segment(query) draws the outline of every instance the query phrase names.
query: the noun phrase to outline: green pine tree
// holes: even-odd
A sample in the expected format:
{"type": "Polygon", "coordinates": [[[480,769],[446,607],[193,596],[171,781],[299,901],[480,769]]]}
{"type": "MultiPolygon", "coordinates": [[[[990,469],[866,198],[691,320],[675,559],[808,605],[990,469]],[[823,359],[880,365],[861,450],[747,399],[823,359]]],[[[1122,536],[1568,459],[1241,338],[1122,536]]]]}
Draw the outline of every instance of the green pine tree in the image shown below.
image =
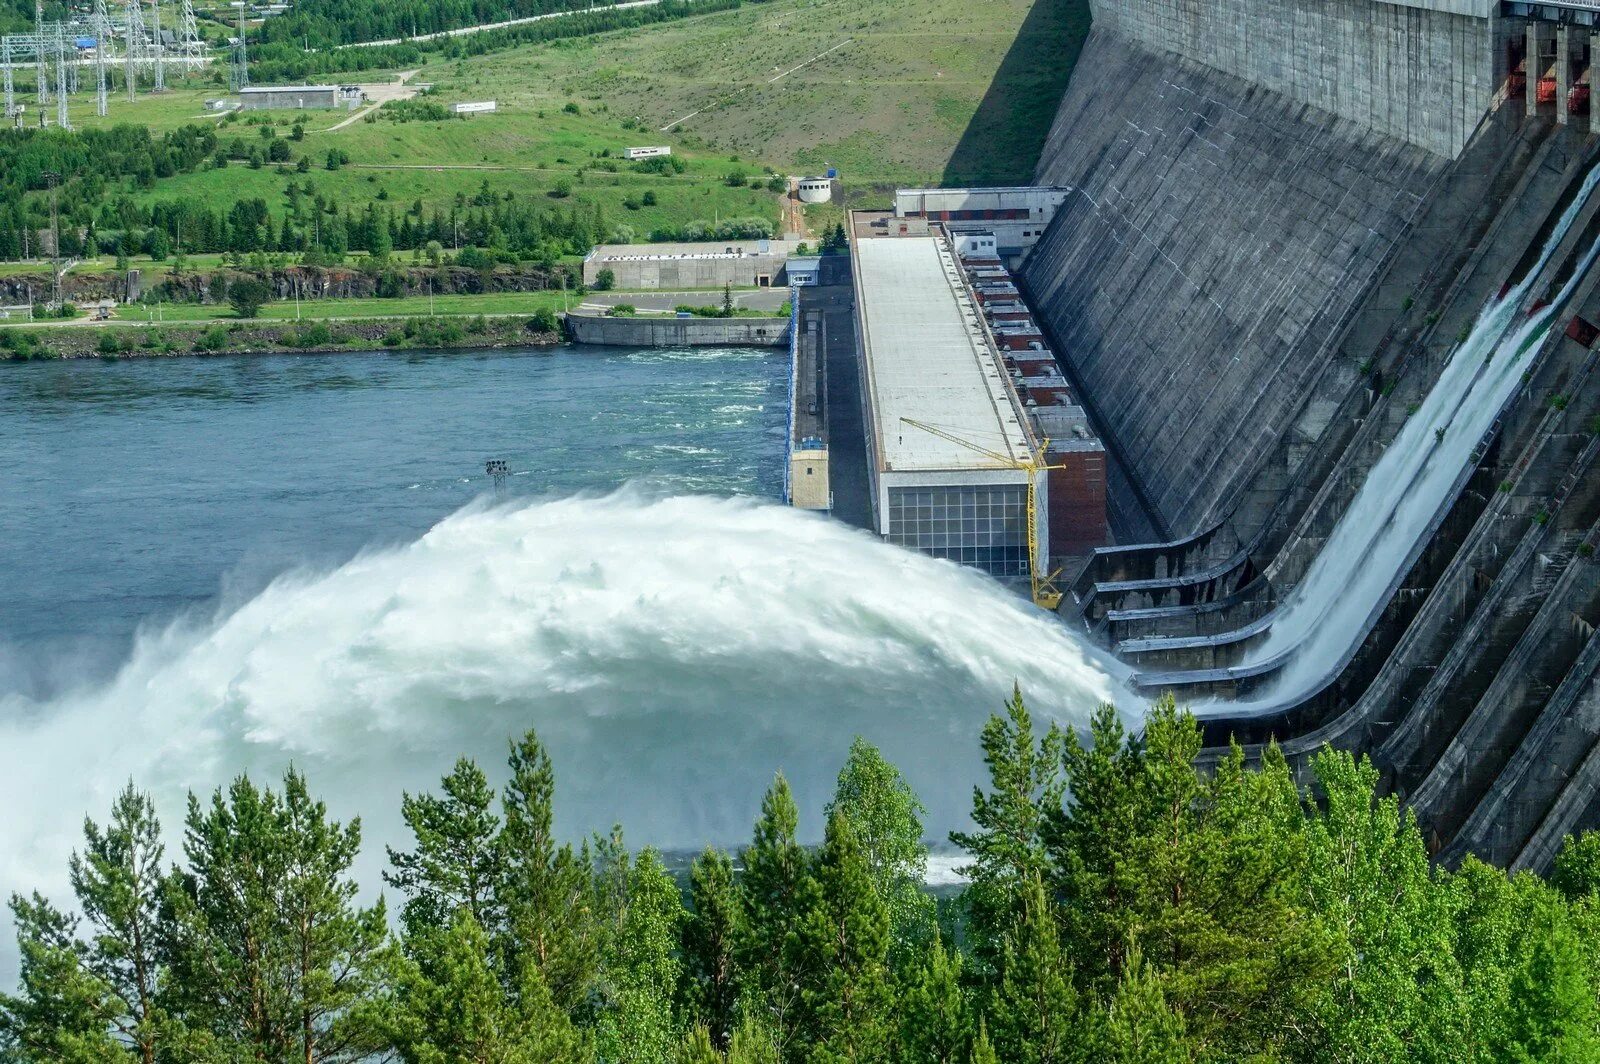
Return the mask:
{"type": "Polygon", "coordinates": [[[1064,739],[1053,725],[1039,740],[1019,689],[1015,688],[1002,716],[992,714],[981,731],[981,745],[990,780],[990,792],[974,787],[972,817],[976,830],[950,833],[951,841],[971,853],[974,861],[963,870],[972,880],[962,899],[969,915],[971,951],[981,973],[992,971],[998,961],[1001,938],[1020,916],[1022,898],[1032,878],[1045,876],[1048,860],[1039,835],[1045,812],[1060,805],[1062,792],[1059,776],[1064,739]]]}
{"type": "Polygon", "coordinates": [[[524,952],[538,969],[554,1000],[571,1015],[585,1001],[599,963],[591,872],[587,862],[579,859],[569,844],[557,844],[553,830],[554,774],[548,755],[532,730],[512,746],[509,762],[512,775],[502,797],[503,824],[498,862],[501,879],[496,888],[496,900],[504,906],[506,933],[498,943],[507,971],[519,970],[524,952]]]}
{"type": "Polygon", "coordinates": [[[1167,1004],[1159,983],[1146,968],[1136,950],[1129,960],[1129,965],[1110,1002],[1102,1031],[1096,1042],[1094,1059],[1103,1064],[1185,1064],[1192,1059],[1181,1018],[1167,1004]]]}
{"type": "Polygon", "coordinates": [[[794,968],[803,975],[801,1037],[808,1048],[807,1061],[888,1061],[891,1050],[893,996],[888,968],[889,912],[874,889],[868,863],[850,822],[838,812],[829,821],[817,863],[809,908],[791,947],[799,958],[794,968]]]}
{"type": "Polygon", "coordinates": [[[221,1056],[320,1062],[355,1059],[370,1050],[364,1025],[356,1021],[381,974],[387,924],[382,902],[369,909],[354,905],[357,885],[348,875],[361,841],[359,819],[346,826],[328,819],[324,805],[310,797],[304,777],[290,769],[281,794],[256,787],[244,776],[214,795],[206,808],[191,794],[184,851],[190,871],[167,892],[173,912],[174,985],[181,988],[182,1006],[193,1023],[209,1031],[221,1056]]]}
{"type": "Polygon", "coordinates": [[[408,938],[406,956],[400,959],[393,994],[384,1013],[389,1042],[406,1064],[576,1064],[586,1058],[580,1039],[564,1012],[554,1004],[536,966],[525,955],[508,991],[494,965],[489,938],[466,908],[461,907],[445,927],[422,928],[408,938]]]}
{"type": "Polygon", "coordinates": [[[71,883],[91,936],[83,959],[88,970],[107,989],[111,1024],[122,1042],[132,1048],[143,1064],[153,1064],[163,1043],[163,1030],[170,1022],[163,1008],[167,967],[161,951],[162,925],[161,907],[165,880],[160,824],[151,797],[136,790],[130,781],[115,801],[111,818],[103,830],[91,820],[84,821],[85,848],[70,860],[71,883]]]}
{"type": "Polygon", "coordinates": [[[794,1033],[802,972],[795,969],[796,954],[790,941],[798,931],[810,880],[807,856],[797,841],[798,814],[787,782],[780,772],[765,795],[751,845],[741,853],[744,874],[740,882],[743,907],[743,935],[737,954],[740,968],[751,976],[751,989],[759,999],[764,1018],[771,1026],[778,1045],[786,1056],[794,1033]]]}
{"type": "Polygon", "coordinates": [[[972,1010],[962,987],[962,954],[948,952],[936,934],[907,981],[898,1003],[899,1033],[897,1048],[901,1058],[923,1064],[963,1064],[968,1058],[973,1043],[974,1025],[972,1010]]]}
{"type": "Polygon", "coordinates": [[[469,759],[461,758],[441,783],[442,795],[402,795],[402,816],[417,842],[414,851],[387,850],[394,871],[384,873],[384,880],[408,896],[402,911],[402,923],[410,931],[449,924],[456,910],[464,907],[479,925],[494,934],[500,927],[500,912],[495,893],[500,874],[499,820],[491,808],[495,795],[481,769],[469,759]]]}
{"type": "Polygon", "coordinates": [[[735,952],[744,933],[742,908],[730,858],[723,852],[708,848],[692,863],[690,874],[691,910],[683,925],[682,942],[686,1005],[689,1012],[707,1032],[714,1047],[726,1051],[734,1029],[739,992],[735,952]]]}
{"type": "Polygon", "coordinates": [[[1063,954],[1054,916],[1039,879],[1034,876],[1021,892],[1021,917],[1002,940],[998,984],[994,989],[988,1012],[988,1029],[998,1055],[1010,1064],[1059,1064],[1087,1059],[1081,1003],[1073,986],[1070,960],[1063,954]]]}
{"type": "Polygon", "coordinates": [[[852,743],[846,762],[839,775],[834,796],[825,811],[827,816],[842,815],[850,822],[866,857],[873,888],[889,910],[891,933],[891,963],[898,968],[916,953],[935,931],[935,900],[923,889],[928,853],[920,817],[927,811],[898,770],[871,744],[858,736],[852,743]]]}
{"type": "Polygon", "coordinates": [[[84,945],[76,938],[77,920],[60,912],[36,893],[30,899],[14,894],[10,903],[20,954],[20,988],[16,996],[0,995],[0,1059],[26,1064],[99,1064],[106,1061],[132,1061],[139,1058],[112,1036],[113,1010],[109,988],[87,970],[84,945]]]}

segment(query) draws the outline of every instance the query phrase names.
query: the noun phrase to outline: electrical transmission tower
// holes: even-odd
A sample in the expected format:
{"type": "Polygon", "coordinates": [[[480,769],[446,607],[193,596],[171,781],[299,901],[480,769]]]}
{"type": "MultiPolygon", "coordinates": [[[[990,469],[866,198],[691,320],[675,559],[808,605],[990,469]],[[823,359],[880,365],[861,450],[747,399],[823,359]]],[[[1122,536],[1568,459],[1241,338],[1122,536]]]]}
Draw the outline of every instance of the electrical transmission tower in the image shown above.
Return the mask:
{"type": "Polygon", "coordinates": [[[203,54],[203,46],[197,26],[192,0],[181,0],[179,31],[179,45],[186,70],[192,71],[200,67],[203,54]]]}
{"type": "Polygon", "coordinates": [[[64,130],[72,129],[68,108],[67,56],[70,45],[67,36],[66,26],[57,22],[54,27],[54,45],[56,76],[55,95],[57,106],[57,125],[64,130]]]}
{"type": "Polygon", "coordinates": [[[35,0],[35,60],[38,101],[41,107],[48,102],[48,92],[46,58],[44,46],[46,38],[44,21],[43,0],[35,0]]]}
{"type": "Polygon", "coordinates": [[[233,65],[230,75],[230,86],[235,91],[239,91],[249,86],[248,74],[245,17],[245,2],[238,2],[238,33],[233,65]]]}
{"type": "Polygon", "coordinates": [[[130,102],[135,98],[138,78],[138,67],[144,53],[146,42],[146,33],[143,17],[141,0],[126,0],[124,29],[125,33],[125,80],[130,102]]]}
{"type": "Polygon", "coordinates": [[[162,37],[160,0],[151,0],[152,19],[151,24],[152,55],[153,61],[153,91],[158,92],[165,91],[164,44],[162,37]]]}

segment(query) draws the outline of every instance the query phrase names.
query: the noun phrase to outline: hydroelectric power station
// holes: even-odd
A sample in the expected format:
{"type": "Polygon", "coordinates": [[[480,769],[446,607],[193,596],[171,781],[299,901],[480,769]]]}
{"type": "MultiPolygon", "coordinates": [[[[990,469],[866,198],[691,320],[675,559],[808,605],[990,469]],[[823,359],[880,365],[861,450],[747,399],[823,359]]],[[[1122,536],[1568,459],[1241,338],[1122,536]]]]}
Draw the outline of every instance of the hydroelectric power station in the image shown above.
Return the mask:
{"type": "MultiPolygon", "coordinates": [[[[1595,374],[1600,336],[1600,117],[1589,92],[1600,45],[1598,0],[1091,0],[1093,23],[1030,189],[903,191],[892,214],[851,216],[854,327],[871,523],[886,539],[1000,572],[1033,575],[1035,598],[1128,663],[1140,698],[1172,692],[1204,719],[1214,743],[1277,741],[1297,764],[1327,742],[1370,754],[1448,862],[1471,852],[1516,868],[1546,869],[1565,834],[1600,822],[1600,390],[1595,374]],[[1099,481],[1081,463],[1059,487],[1053,469],[1070,465],[1045,440],[1065,440],[1098,461],[1099,481]],[[1019,312],[1035,340],[1012,351],[1002,310],[1019,312]],[[1034,372],[1061,381],[1045,402],[1029,388],[1034,372]]],[[[835,432],[831,474],[837,492],[850,476],[835,432]]]]}

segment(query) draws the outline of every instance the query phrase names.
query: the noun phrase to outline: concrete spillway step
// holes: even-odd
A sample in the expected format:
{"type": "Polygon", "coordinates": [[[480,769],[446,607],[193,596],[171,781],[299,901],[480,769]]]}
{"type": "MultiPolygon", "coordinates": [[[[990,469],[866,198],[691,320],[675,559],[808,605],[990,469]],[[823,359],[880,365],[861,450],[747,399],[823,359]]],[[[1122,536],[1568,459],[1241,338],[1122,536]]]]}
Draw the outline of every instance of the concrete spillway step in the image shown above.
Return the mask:
{"type": "Polygon", "coordinates": [[[1575,558],[1498,669],[1454,739],[1409,800],[1435,839],[1448,845],[1444,856],[1455,861],[1470,851],[1509,860],[1531,829],[1526,811],[1510,807],[1513,794],[1519,804],[1536,801],[1537,789],[1530,786],[1532,757],[1516,757],[1524,745],[1547,756],[1557,753],[1551,737],[1564,715],[1565,701],[1551,698],[1573,671],[1588,641],[1581,632],[1600,621],[1600,572],[1591,562],[1575,558]]]}

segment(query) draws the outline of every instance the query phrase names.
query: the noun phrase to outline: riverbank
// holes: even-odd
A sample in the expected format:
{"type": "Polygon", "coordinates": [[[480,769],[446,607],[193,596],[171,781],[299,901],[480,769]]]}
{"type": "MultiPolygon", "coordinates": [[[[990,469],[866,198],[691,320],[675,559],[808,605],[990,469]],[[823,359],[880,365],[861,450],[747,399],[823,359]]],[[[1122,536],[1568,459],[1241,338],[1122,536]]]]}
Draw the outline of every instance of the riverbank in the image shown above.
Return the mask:
{"type": "Polygon", "coordinates": [[[382,349],[461,350],[553,345],[565,342],[559,327],[546,314],[531,317],[479,316],[470,318],[420,318],[289,322],[243,321],[231,323],[125,323],[81,328],[11,327],[0,330],[0,357],[14,361],[139,358],[278,353],[322,353],[382,349]]]}

